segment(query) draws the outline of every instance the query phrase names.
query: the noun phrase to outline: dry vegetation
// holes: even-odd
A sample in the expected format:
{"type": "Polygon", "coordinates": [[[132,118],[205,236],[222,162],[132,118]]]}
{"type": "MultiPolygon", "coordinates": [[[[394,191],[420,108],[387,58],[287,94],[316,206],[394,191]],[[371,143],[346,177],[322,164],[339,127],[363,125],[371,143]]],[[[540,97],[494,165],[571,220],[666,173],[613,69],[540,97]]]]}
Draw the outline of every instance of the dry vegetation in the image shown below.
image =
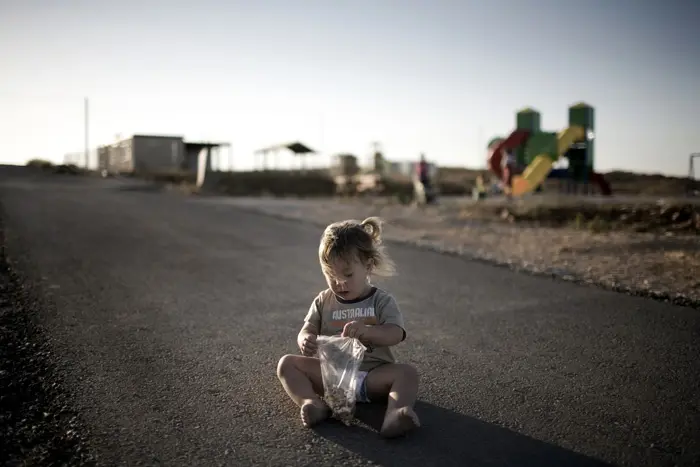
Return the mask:
{"type": "Polygon", "coordinates": [[[599,233],[613,231],[626,231],[676,235],[687,234],[700,236],[700,204],[689,202],[633,202],[604,204],[586,203],[575,197],[554,197],[507,203],[463,203],[460,214],[461,219],[471,219],[486,222],[505,222],[531,226],[556,228],[561,227],[571,228],[599,233]]]}
{"type": "Polygon", "coordinates": [[[658,174],[638,174],[630,172],[618,171],[603,174],[612,186],[614,194],[624,195],[673,196],[684,196],[690,192],[696,192],[700,191],[700,180],[690,180],[685,177],[671,177],[658,174]]]}
{"type": "MultiPolygon", "coordinates": [[[[619,195],[662,196],[670,197],[684,196],[690,191],[700,191],[700,180],[690,180],[686,177],[674,177],[657,174],[643,174],[621,171],[613,171],[603,174],[605,178],[612,187],[614,194],[619,195]]],[[[467,186],[470,192],[476,180],[477,176],[481,175],[487,179],[492,176],[487,170],[474,170],[456,167],[447,167],[439,169],[442,182],[452,186],[457,185],[467,186]]],[[[546,191],[557,191],[561,182],[557,180],[548,180],[545,184],[546,191]]]]}
{"type": "Polygon", "coordinates": [[[33,168],[52,173],[58,174],[81,175],[91,173],[87,170],[79,167],[73,164],[62,164],[56,165],[49,161],[40,159],[33,159],[28,161],[26,165],[33,168]]]}
{"type": "MultiPolygon", "coordinates": [[[[627,172],[615,171],[603,175],[611,185],[616,196],[604,202],[592,202],[583,197],[559,195],[561,181],[549,180],[545,186],[546,195],[512,202],[483,203],[468,203],[462,210],[462,217],[485,221],[494,220],[549,227],[570,227],[598,232],[617,230],[658,233],[700,235],[700,202],[688,197],[688,193],[700,190],[700,181],[654,174],[638,174],[627,172]],[[667,200],[659,200],[655,198],[670,198],[667,200]]],[[[487,176],[485,172],[449,168],[441,170],[442,180],[454,184],[462,183],[471,185],[479,174],[487,176]]]]}

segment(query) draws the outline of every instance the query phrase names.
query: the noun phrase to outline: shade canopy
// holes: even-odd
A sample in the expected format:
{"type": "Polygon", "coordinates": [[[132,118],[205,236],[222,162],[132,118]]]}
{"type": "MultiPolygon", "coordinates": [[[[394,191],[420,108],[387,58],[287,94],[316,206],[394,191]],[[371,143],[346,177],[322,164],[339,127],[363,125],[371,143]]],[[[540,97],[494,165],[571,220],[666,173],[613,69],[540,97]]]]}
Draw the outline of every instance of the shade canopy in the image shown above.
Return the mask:
{"type": "Polygon", "coordinates": [[[260,149],[256,151],[255,150],[256,154],[263,154],[271,152],[274,152],[285,149],[290,151],[296,155],[303,154],[315,153],[317,152],[300,142],[296,142],[279,144],[260,149]]]}

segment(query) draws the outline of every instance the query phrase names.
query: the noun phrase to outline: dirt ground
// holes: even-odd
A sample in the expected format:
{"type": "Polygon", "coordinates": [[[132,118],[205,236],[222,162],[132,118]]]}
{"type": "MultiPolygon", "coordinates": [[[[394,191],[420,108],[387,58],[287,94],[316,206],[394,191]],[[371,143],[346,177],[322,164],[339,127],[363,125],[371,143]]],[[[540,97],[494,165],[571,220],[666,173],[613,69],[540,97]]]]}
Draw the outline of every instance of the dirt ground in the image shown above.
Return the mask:
{"type": "Polygon", "coordinates": [[[466,219],[477,219],[484,222],[506,222],[529,226],[571,228],[596,232],[614,231],[643,232],[671,235],[700,235],[700,198],[633,196],[600,197],[592,196],[548,195],[544,194],[509,201],[503,197],[481,200],[477,202],[467,199],[452,198],[447,200],[447,205],[459,211],[459,217],[466,219]]]}

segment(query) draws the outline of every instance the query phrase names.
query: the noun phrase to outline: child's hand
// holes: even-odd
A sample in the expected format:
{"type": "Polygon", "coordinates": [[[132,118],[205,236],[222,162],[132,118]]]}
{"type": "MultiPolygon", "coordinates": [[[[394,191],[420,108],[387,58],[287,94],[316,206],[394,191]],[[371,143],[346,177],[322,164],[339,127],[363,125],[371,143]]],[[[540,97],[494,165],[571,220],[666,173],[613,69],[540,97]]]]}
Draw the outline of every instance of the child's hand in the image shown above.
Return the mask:
{"type": "Polygon", "coordinates": [[[341,336],[344,337],[348,337],[360,339],[363,336],[366,329],[366,325],[361,321],[352,321],[345,324],[341,336]]]}
{"type": "Polygon", "coordinates": [[[307,334],[302,336],[298,343],[301,353],[306,356],[310,356],[314,355],[317,350],[317,336],[313,334],[307,334]]]}

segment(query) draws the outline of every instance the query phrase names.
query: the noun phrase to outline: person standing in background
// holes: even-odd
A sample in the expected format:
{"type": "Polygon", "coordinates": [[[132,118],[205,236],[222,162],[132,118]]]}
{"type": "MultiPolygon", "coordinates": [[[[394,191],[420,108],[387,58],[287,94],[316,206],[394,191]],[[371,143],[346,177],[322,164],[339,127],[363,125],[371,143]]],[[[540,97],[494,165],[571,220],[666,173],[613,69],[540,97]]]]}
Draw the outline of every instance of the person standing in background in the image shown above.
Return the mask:
{"type": "Polygon", "coordinates": [[[432,202],[433,198],[431,188],[430,174],[429,172],[430,168],[428,163],[425,158],[425,154],[421,153],[419,162],[416,166],[416,172],[414,180],[414,188],[416,199],[419,204],[427,204],[432,202]]]}
{"type": "Polygon", "coordinates": [[[514,149],[509,149],[504,151],[504,155],[502,160],[502,164],[504,187],[504,191],[508,197],[511,195],[512,186],[513,178],[516,172],[517,168],[517,162],[514,149]]]}
{"type": "Polygon", "coordinates": [[[423,153],[421,153],[420,159],[417,168],[417,173],[419,181],[423,184],[425,189],[427,189],[429,185],[429,169],[428,164],[423,153]]]}

